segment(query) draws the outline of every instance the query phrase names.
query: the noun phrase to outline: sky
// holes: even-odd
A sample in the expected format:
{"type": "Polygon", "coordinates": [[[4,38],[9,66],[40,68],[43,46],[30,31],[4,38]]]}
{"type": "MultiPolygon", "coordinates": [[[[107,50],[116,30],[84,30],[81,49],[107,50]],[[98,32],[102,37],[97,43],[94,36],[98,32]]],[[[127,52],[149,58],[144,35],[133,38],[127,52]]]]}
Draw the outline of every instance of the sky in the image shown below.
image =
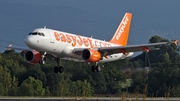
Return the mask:
{"type": "Polygon", "coordinates": [[[170,1],[172,0],[50,0],[0,0],[0,52],[4,52],[6,46],[12,44],[17,47],[27,47],[24,43],[24,38],[34,29],[46,26],[48,28],[50,28],[63,31],[77,34],[96,38],[104,40],[108,40],[112,37],[124,15],[127,12],[132,12],[133,16],[129,38],[128,45],[143,44],[148,43],[150,38],[155,35],[159,35],[160,37],[165,38],[170,40],[175,39],[180,39],[180,25],[179,27],[180,19],[180,1],[176,0],[170,1]]]}

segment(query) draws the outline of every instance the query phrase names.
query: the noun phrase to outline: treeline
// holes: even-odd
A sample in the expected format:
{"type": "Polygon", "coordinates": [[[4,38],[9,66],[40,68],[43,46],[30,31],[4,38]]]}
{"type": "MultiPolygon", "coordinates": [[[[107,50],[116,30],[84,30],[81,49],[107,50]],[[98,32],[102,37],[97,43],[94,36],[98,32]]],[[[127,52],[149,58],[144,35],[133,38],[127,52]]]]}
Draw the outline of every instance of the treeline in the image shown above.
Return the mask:
{"type": "MultiPolygon", "coordinates": [[[[61,60],[61,65],[63,65],[65,70],[63,73],[54,73],[53,68],[56,64],[56,60],[52,57],[48,57],[45,65],[41,65],[37,64],[36,65],[30,64],[25,61],[23,57],[23,52],[19,53],[12,50],[7,50],[0,54],[0,96],[92,96],[95,94],[118,94],[120,95],[124,92],[135,94],[145,94],[148,96],[180,96],[180,57],[178,48],[172,44],[160,46],[161,50],[148,52],[150,64],[147,64],[145,57],[146,56],[145,52],[135,58],[131,59],[119,60],[114,62],[102,64],[106,67],[103,67],[101,72],[97,73],[92,73],[90,66],[86,63],[80,63],[69,61],[61,60]],[[148,67],[146,66],[151,66],[151,71],[148,72],[144,71],[144,67],[148,67]]],[[[150,43],[168,41],[170,41],[157,36],[153,36],[149,41],[150,43]]]]}

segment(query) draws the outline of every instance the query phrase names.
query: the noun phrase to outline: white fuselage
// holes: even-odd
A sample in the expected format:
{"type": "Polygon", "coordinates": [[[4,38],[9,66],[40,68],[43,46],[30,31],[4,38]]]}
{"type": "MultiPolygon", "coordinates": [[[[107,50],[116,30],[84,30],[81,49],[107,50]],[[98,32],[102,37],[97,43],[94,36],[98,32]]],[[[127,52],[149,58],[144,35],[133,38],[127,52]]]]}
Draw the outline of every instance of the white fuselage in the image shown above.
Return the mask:
{"type": "MultiPolygon", "coordinates": [[[[85,62],[86,61],[82,58],[81,54],[76,54],[73,52],[74,48],[85,48],[89,49],[99,47],[103,47],[120,46],[109,42],[91,38],[78,35],[60,31],[50,29],[42,28],[38,28],[40,29],[36,29],[29,35],[25,38],[25,43],[28,47],[37,51],[43,52],[47,52],[48,54],[52,54],[53,56],[58,57],[62,59],[77,61],[81,62],[85,62]]],[[[107,62],[114,61],[119,59],[123,59],[129,56],[132,56],[133,54],[132,52],[127,55],[122,54],[124,53],[113,54],[109,56],[108,57],[108,58],[103,57],[103,59],[98,62],[107,62]]]]}

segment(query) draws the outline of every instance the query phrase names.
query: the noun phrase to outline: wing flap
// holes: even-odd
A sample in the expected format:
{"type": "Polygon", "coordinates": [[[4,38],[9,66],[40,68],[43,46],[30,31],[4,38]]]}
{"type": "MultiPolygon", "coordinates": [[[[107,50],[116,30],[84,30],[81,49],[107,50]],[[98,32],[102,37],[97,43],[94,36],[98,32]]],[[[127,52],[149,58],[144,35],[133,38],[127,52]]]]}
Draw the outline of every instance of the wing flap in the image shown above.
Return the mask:
{"type": "MultiPolygon", "coordinates": [[[[146,51],[148,52],[150,50],[159,50],[159,48],[155,46],[165,45],[163,44],[168,44],[168,42],[162,42],[158,43],[145,44],[135,45],[123,46],[119,46],[105,47],[97,47],[92,49],[97,50],[101,52],[105,52],[109,54],[108,55],[119,53],[123,53],[128,52],[126,53],[131,52],[146,51]]],[[[86,48],[76,48],[72,51],[77,54],[81,54],[81,53],[84,49],[88,49],[86,48]]]]}

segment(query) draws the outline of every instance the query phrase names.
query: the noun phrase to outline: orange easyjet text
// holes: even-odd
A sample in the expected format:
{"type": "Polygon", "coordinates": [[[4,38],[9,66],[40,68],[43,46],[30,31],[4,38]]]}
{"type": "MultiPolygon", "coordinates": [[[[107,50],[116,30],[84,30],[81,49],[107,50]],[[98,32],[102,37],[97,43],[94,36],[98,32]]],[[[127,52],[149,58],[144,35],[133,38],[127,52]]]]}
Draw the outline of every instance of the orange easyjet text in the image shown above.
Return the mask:
{"type": "Polygon", "coordinates": [[[62,33],[54,32],[55,39],[58,41],[64,42],[71,43],[71,44],[73,47],[77,45],[81,46],[84,45],[86,47],[94,48],[95,47],[111,47],[111,43],[110,45],[109,43],[95,40],[93,41],[92,39],[79,36],[80,35],[73,35],[62,33]]]}

